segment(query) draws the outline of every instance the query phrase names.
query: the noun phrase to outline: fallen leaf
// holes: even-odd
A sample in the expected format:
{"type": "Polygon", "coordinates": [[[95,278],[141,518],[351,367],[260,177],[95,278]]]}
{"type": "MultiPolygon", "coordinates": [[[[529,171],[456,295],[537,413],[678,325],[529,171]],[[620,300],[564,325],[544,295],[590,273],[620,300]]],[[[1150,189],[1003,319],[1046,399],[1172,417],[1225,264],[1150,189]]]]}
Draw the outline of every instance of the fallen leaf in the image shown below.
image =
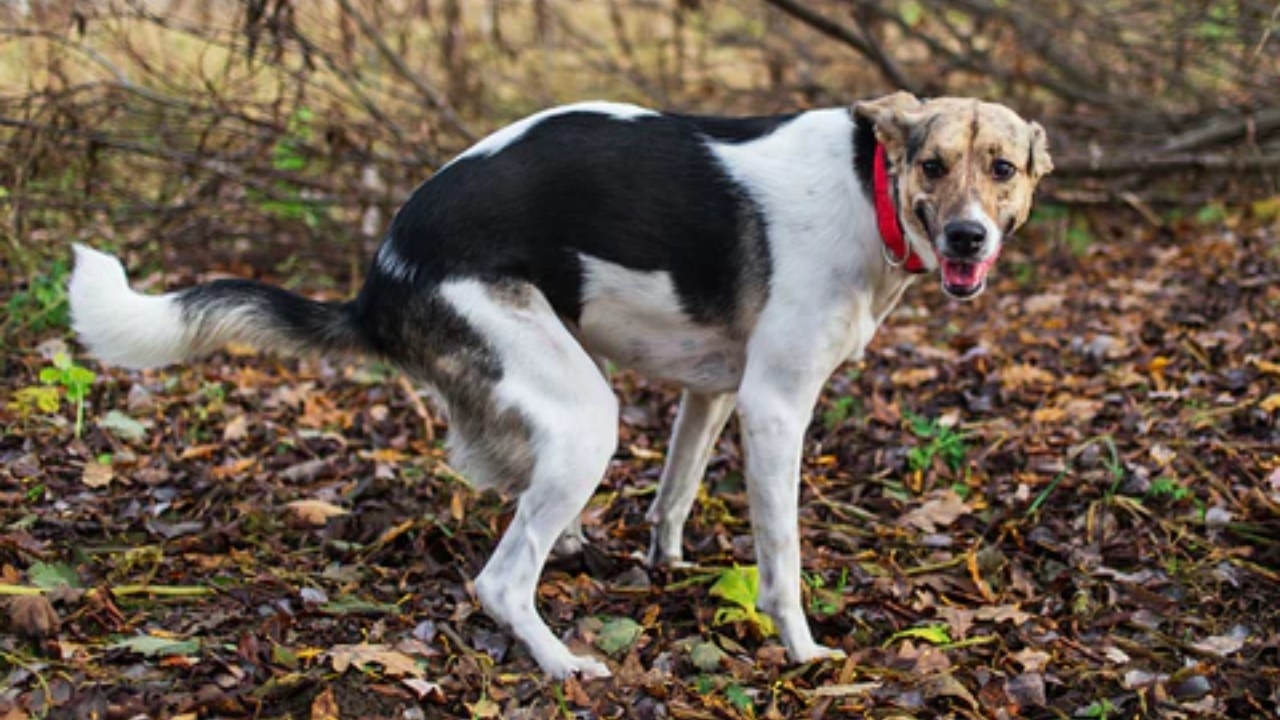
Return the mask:
{"type": "Polygon", "coordinates": [[[1022,708],[1044,706],[1047,702],[1046,697],[1044,679],[1040,673],[1028,672],[1009,679],[1005,682],[1005,693],[1022,708]]]}
{"type": "Polygon", "coordinates": [[[307,524],[315,526],[324,526],[330,518],[348,514],[349,511],[341,507],[325,501],[310,499],[290,501],[287,506],[293,513],[296,518],[307,524]]]}
{"type": "Polygon", "coordinates": [[[311,720],[341,720],[339,707],[331,687],[327,686],[320,692],[316,696],[311,703],[310,714],[311,720]]]}
{"type": "Polygon", "coordinates": [[[247,417],[244,415],[237,415],[228,422],[223,431],[223,442],[227,443],[239,441],[245,439],[248,435],[248,428],[247,417]]]}
{"type": "Polygon", "coordinates": [[[60,619],[47,597],[42,594],[12,596],[8,601],[8,610],[11,626],[22,635],[33,638],[47,637],[57,632],[60,625],[60,619]]]}
{"type": "Polygon", "coordinates": [[[952,606],[941,606],[936,608],[936,615],[947,623],[952,638],[964,640],[975,621],[975,612],[969,609],[952,606]]]}
{"type": "Polygon", "coordinates": [[[79,578],[75,569],[68,565],[61,563],[51,563],[35,562],[27,570],[28,578],[32,585],[45,590],[54,590],[63,586],[75,588],[80,586],[79,578]]]}
{"type": "Polygon", "coordinates": [[[883,684],[877,680],[872,682],[837,684],[818,687],[812,691],[813,697],[824,698],[840,698],[858,695],[866,695],[880,688],[883,684]]]}
{"type": "Polygon", "coordinates": [[[375,663],[382,666],[384,674],[396,677],[412,676],[420,677],[422,673],[413,658],[386,645],[361,643],[352,645],[346,644],[332,646],[327,653],[335,672],[342,673],[352,666],[363,669],[367,665],[375,663]]]}
{"type": "Polygon", "coordinates": [[[1032,619],[1033,615],[1018,609],[1017,605],[1008,604],[995,606],[985,606],[976,610],[975,615],[977,619],[987,621],[1008,622],[1016,626],[1032,619]]]}
{"type": "Polygon", "coordinates": [[[932,366],[927,366],[922,368],[911,368],[895,371],[891,376],[891,381],[898,386],[910,388],[915,388],[925,383],[930,382],[936,379],[938,375],[938,371],[936,367],[932,366]]]}
{"type": "Polygon", "coordinates": [[[725,652],[714,643],[709,641],[702,641],[693,645],[690,651],[690,660],[696,668],[703,672],[712,672],[718,669],[725,656],[725,652]]]}
{"type": "Polygon", "coordinates": [[[417,700],[429,700],[434,703],[439,704],[444,704],[447,700],[443,690],[437,683],[431,682],[415,677],[410,677],[401,679],[401,683],[412,690],[415,694],[417,700]]]}
{"type": "Polygon", "coordinates": [[[936,624],[917,627],[907,628],[894,633],[885,643],[886,646],[900,639],[909,638],[920,639],[932,644],[938,645],[952,642],[947,625],[936,624]]]}
{"type": "Polygon", "coordinates": [[[970,508],[958,494],[949,488],[932,493],[931,498],[902,517],[899,522],[927,533],[937,532],[938,528],[949,526],[959,517],[970,512],[970,508]]]}
{"type": "Polygon", "coordinates": [[[113,409],[98,422],[100,426],[112,432],[117,438],[130,442],[138,442],[144,440],[147,434],[147,429],[144,424],[120,411],[113,409]]]}
{"type": "Polygon", "coordinates": [[[147,657],[159,657],[175,655],[188,655],[197,653],[200,649],[200,641],[196,639],[180,639],[152,634],[124,638],[108,645],[108,649],[121,649],[140,654],[147,657]]]}
{"type": "Polygon", "coordinates": [[[109,485],[114,477],[114,473],[111,465],[94,460],[85,464],[82,475],[82,481],[87,487],[94,488],[100,488],[109,485]]]}
{"type": "Polygon", "coordinates": [[[611,619],[605,622],[596,635],[595,644],[598,648],[607,654],[615,656],[631,647],[643,632],[643,627],[632,618],[621,617],[611,619]]]}
{"type": "Polygon", "coordinates": [[[1039,367],[1024,363],[1018,363],[1005,368],[1000,373],[1001,382],[1006,389],[1015,390],[1034,385],[1051,385],[1055,380],[1054,375],[1039,367]]]}
{"type": "Polygon", "coordinates": [[[1211,636],[1190,645],[1192,647],[1204,653],[1221,657],[1225,657],[1239,651],[1248,637],[1248,631],[1238,625],[1230,634],[1211,636]]]}
{"type": "Polygon", "coordinates": [[[1046,668],[1051,657],[1049,653],[1031,648],[1025,648],[1022,650],[1011,654],[1010,657],[1022,666],[1024,671],[1029,672],[1040,672],[1046,668]]]}

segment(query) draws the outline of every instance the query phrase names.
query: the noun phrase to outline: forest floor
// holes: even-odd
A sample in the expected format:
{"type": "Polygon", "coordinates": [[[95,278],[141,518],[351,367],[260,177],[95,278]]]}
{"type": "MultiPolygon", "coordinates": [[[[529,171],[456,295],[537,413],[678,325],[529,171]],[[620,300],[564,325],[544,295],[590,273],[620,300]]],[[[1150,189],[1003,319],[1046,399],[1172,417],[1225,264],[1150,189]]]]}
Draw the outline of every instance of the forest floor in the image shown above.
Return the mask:
{"type": "MultiPolygon", "coordinates": [[[[650,571],[637,558],[649,543],[645,510],[654,493],[677,394],[623,371],[614,376],[624,410],[619,452],[583,519],[591,545],[580,557],[557,560],[545,571],[537,602],[553,629],[577,649],[607,659],[615,678],[585,682],[543,680],[526,652],[480,612],[470,585],[511,517],[511,502],[472,490],[450,473],[441,448],[445,427],[429,401],[384,366],[258,356],[238,347],[186,367],[142,373],[102,368],[80,353],[66,330],[18,317],[38,306],[37,287],[7,290],[0,489],[0,717],[514,718],[531,717],[737,718],[846,717],[1275,717],[1280,709],[1280,243],[1275,217],[1209,212],[1154,228],[1124,213],[1098,213],[1085,224],[1048,211],[1007,249],[987,293],[971,304],[947,300],[931,277],[913,287],[860,363],[847,365],[828,384],[805,446],[802,517],[806,606],[819,641],[843,648],[848,659],[792,666],[752,603],[754,561],[736,429],[720,440],[685,536],[689,568],[650,571]],[[77,397],[83,389],[83,430],[76,436],[77,397]]],[[[213,270],[192,256],[185,271],[142,279],[152,289],[190,282],[213,270]]]]}

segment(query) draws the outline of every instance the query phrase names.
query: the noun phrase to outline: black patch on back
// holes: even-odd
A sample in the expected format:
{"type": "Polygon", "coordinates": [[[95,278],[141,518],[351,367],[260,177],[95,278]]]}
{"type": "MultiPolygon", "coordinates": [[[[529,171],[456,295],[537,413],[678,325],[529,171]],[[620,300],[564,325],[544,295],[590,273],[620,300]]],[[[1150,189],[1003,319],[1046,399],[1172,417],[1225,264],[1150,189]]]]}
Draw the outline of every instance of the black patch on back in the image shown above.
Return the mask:
{"type": "Polygon", "coordinates": [[[719,142],[726,143],[745,143],[765,137],[796,117],[796,113],[781,115],[734,118],[715,116],[708,116],[669,114],[664,117],[690,122],[703,134],[719,142]]]}
{"type": "Polygon", "coordinates": [[[874,204],[873,190],[874,186],[874,165],[876,149],[878,145],[873,122],[869,119],[859,116],[855,116],[855,126],[853,135],[854,157],[854,166],[861,188],[868,200],[874,204]]]}
{"type": "Polygon", "coordinates": [[[731,120],[654,115],[625,120],[594,112],[572,112],[545,119],[494,155],[461,158],[418,188],[394,217],[387,237],[397,255],[415,269],[411,281],[390,279],[376,265],[371,269],[365,306],[388,294],[387,284],[430,287],[449,278],[520,279],[539,287],[559,314],[574,322],[580,317],[583,273],[579,253],[636,270],[669,272],[685,312],[697,322],[731,324],[746,275],[768,277],[760,249],[743,238],[760,234],[760,210],[744,189],[727,175],[706,144],[713,134],[741,141],[777,130],[787,118],[731,120]]]}

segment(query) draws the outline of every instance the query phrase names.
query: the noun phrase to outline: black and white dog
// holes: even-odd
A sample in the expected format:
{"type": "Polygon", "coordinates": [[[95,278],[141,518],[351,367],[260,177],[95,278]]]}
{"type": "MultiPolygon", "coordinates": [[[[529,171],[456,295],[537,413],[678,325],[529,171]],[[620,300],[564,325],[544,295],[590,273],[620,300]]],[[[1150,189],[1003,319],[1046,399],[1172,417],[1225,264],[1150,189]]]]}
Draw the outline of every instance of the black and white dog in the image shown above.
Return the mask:
{"type": "Polygon", "coordinates": [[[610,674],[601,661],[571,654],[535,610],[535,587],[552,546],[575,522],[615,453],[619,405],[597,363],[601,358],[680,385],[683,394],[668,458],[649,517],[654,522],[650,558],[653,563],[680,562],[682,530],[714,442],[735,406],[739,415],[760,580],[760,606],[771,615],[793,660],[805,661],[834,653],[814,641],[802,609],[797,507],[803,438],[822,385],[840,363],[860,355],[915,274],[937,270],[948,294],[968,298],[980,292],[1003,239],[1026,220],[1036,183],[1051,167],[1042,129],[999,105],[952,97],[924,102],[900,93],[853,106],[783,116],[733,119],[664,114],[624,104],[588,103],[550,109],[504,128],[464,152],[413,193],[392,222],[358,298],[347,303],[320,303],[256,281],[222,280],[159,296],[136,294],[116,258],[78,245],[70,292],[75,329],[90,351],[104,362],[140,369],[185,361],[234,340],[281,351],[346,351],[381,356],[434,389],[449,409],[454,465],[475,484],[519,494],[517,514],[474,586],[486,611],[525,642],[544,671],[553,676],[610,674]]]}

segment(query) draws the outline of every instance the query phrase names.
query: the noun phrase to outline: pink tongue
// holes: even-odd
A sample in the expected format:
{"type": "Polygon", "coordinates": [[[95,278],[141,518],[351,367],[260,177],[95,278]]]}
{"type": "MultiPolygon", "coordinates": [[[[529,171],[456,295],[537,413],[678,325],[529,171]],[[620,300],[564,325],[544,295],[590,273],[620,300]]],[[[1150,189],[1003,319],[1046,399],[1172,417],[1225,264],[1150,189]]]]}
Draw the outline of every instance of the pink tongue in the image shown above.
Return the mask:
{"type": "Polygon", "coordinates": [[[941,269],[944,281],[949,285],[956,287],[969,288],[979,285],[985,277],[995,259],[995,256],[978,263],[972,263],[948,259],[942,259],[941,269]]]}

